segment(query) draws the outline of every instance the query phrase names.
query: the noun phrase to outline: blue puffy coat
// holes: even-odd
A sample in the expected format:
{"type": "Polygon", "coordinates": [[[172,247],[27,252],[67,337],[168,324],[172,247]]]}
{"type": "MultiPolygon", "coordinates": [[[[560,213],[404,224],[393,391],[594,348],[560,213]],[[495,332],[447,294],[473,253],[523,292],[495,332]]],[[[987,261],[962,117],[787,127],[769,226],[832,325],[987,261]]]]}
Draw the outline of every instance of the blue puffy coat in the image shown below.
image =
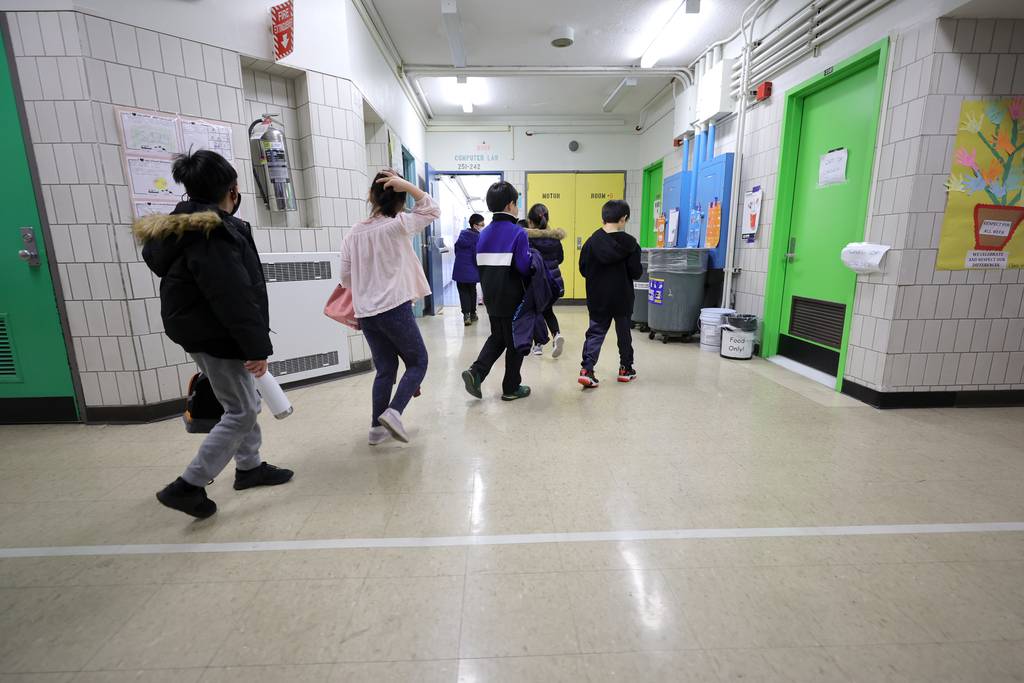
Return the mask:
{"type": "Polygon", "coordinates": [[[531,247],[537,250],[541,255],[553,281],[555,299],[560,298],[564,293],[564,283],[559,267],[564,260],[564,254],[562,243],[566,235],[565,231],[559,228],[552,228],[540,229],[528,228],[527,233],[531,247]]]}
{"type": "Polygon", "coordinates": [[[458,283],[469,283],[474,284],[480,281],[479,272],[476,262],[477,243],[480,235],[479,231],[471,228],[466,228],[460,234],[454,247],[455,257],[452,275],[452,281],[458,283]]]}
{"type": "Polygon", "coordinates": [[[553,301],[555,297],[551,287],[550,271],[546,268],[543,256],[535,249],[530,248],[531,273],[528,277],[525,296],[513,315],[513,337],[516,351],[525,356],[529,353],[534,343],[545,344],[550,340],[546,322],[543,316],[544,311],[553,301]]]}

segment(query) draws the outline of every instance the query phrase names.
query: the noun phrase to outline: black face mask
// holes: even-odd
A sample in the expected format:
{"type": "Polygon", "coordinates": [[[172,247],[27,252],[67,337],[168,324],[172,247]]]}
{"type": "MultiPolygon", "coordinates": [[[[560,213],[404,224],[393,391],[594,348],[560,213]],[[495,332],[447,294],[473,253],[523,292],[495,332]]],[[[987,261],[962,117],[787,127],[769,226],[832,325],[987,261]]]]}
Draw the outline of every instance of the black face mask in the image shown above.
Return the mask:
{"type": "Polygon", "coordinates": [[[232,216],[236,214],[240,207],[242,199],[240,193],[241,192],[237,193],[237,198],[233,208],[230,213],[232,216]]]}

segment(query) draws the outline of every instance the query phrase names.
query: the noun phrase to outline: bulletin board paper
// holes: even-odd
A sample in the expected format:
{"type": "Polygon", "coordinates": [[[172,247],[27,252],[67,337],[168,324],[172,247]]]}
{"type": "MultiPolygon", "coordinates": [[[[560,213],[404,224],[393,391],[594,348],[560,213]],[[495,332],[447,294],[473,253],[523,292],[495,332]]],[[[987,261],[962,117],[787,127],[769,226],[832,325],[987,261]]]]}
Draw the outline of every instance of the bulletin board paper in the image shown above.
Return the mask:
{"type": "Polygon", "coordinates": [[[746,238],[753,237],[757,232],[759,226],[763,196],[763,192],[760,187],[756,187],[752,191],[745,193],[745,198],[744,202],[745,206],[744,219],[742,224],[741,235],[746,238]]]}
{"type": "Polygon", "coordinates": [[[144,216],[161,214],[165,215],[171,213],[176,205],[174,202],[139,202],[137,201],[133,203],[134,212],[137,219],[144,216]]]}
{"type": "Polygon", "coordinates": [[[233,160],[234,154],[232,138],[232,131],[230,126],[199,120],[182,118],[180,124],[182,133],[183,151],[192,152],[202,149],[210,150],[218,153],[229,161],[233,160]]]}
{"type": "Polygon", "coordinates": [[[178,199],[185,191],[184,187],[176,183],[172,177],[172,162],[166,159],[146,158],[128,158],[127,163],[129,174],[129,181],[133,196],[147,198],[178,199]]]}
{"type": "Polygon", "coordinates": [[[153,154],[179,154],[181,150],[179,135],[178,121],[176,117],[157,113],[135,110],[119,110],[119,117],[123,139],[124,148],[126,152],[153,154]]]}
{"type": "Polygon", "coordinates": [[[967,100],[962,103],[950,174],[946,185],[948,193],[936,264],[936,268],[942,270],[1024,268],[1024,231],[1020,226],[1024,218],[1024,96],[993,100],[967,100]]]}

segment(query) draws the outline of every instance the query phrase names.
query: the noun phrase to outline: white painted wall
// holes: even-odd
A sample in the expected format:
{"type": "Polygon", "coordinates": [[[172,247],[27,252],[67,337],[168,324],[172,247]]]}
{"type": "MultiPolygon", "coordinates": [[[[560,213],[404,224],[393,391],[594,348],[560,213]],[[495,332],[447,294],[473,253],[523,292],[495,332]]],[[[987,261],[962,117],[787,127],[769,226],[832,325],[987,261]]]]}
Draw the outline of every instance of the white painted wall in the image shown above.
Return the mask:
{"type": "MultiPolygon", "coordinates": [[[[300,0],[295,15],[296,51],[280,63],[348,79],[352,81],[374,108],[398,133],[406,147],[420,160],[425,154],[424,129],[414,109],[350,0],[300,0]]],[[[262,59],[272,60],[272,45],[268,27],[268,0],[190,0],[186,2],[169,0],[0,0],[0,11],[19,10],[76,10],[132,25],[212,45],[262,59]]]]}

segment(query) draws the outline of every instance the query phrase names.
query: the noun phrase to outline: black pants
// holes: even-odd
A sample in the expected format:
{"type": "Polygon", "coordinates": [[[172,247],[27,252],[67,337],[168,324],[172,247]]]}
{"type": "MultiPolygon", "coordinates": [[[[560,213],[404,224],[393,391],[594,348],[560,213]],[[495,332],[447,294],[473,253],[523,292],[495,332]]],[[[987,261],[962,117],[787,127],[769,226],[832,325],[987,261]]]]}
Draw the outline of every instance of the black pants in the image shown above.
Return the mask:
{"type": "Polygon", "coordinates": [[[560,330],[558,320],[553,310],[553,304],[543,311],[543,316],[550,331],[553,336],[559,334],[560,330]]]}
{"type": "Polygon", "coordinates": [[[505,371],[502,388],[504,394],[511,394],[521,385],[521,369],[523,358],[515,349],[513,334],[512,317],[505,317],[489,316],[491,332],[478,357],[471,367],[472,371],[479,377],[481,382],[486,378],[492,367],[501,355],[505,353],[505,371]]]}
{"type": "Polygon", "coordinates": [[[476,314],[477,304],[477,286],[473,283],[463,283],[459,282],[457,286],[461,304],[461,310],[464,315],[476,314]]]}
{"type": "Polygon", "coordinates": [[[599,320],[591,319],[586,335],[583,351],[582,367],[588,370],[594,370],[599,358],[601,347],[614,319],[620,359],[620,365],[624,367],[631,367],[634,360],[631,339],[631,314],[625,314],[599,320]]]}

